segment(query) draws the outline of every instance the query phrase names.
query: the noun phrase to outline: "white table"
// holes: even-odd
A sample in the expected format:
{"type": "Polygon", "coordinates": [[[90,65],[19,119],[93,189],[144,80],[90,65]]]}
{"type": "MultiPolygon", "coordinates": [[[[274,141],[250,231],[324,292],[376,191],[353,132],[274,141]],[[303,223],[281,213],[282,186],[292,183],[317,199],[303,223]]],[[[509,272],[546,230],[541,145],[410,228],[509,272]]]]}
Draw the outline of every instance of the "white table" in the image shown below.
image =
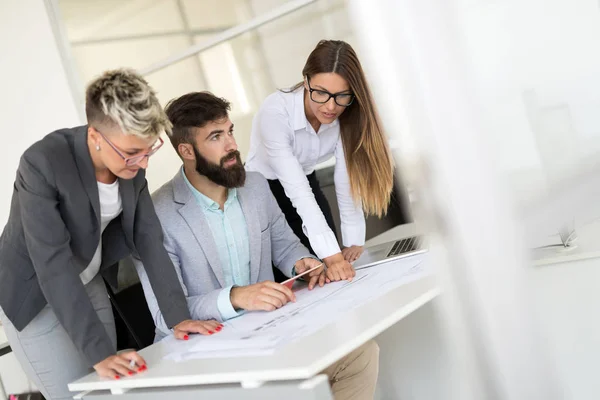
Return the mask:
{"type": "MultiPolygon", "coordinates": [[[[600,258],[600,242],[597,235],[600,231],[600,217],[583,224],[577,224],[576,228],[577,237],[572,248],[565,248],[561,246],[535,249],[533,252],[534,266],[545,266],[555,264],[579,261],[583,260],[600,258]]],[[[548,244],[561,243],[558,233],[546,239],[548,244]]]]}
{"type": "MultiPolygon", "coordinates": [[[[434,277],[430,276],[399,287],[343,315],[313,334],[301,339],[270,356],[189,360],[181,363],[163,359],[167,347],[160,342],[145,349],[140,352],[150,366],[146,372],[119,380],[101,379],[94,373],[68,385],[72,392],[110,390],[112,394],[121,394],[135,398],[140,390],[145,391],[144,395],[148,397],[148,389],[153,388],[152,393],[164,396],[177,388],[193,387],[197,385],[236,384],[238,388],[258,388],[265,382],[275,382],[305,380],[312,378],[328,366],[398,322],[436,297],[439,293],[434,277]]],[[[412,231],[414,227],[400,227],[390,231],[372,241],[378,242],[401,237],[412,231]]],[[[97,393],[85,393],[84,398],[102,398],[97,393]]]]}

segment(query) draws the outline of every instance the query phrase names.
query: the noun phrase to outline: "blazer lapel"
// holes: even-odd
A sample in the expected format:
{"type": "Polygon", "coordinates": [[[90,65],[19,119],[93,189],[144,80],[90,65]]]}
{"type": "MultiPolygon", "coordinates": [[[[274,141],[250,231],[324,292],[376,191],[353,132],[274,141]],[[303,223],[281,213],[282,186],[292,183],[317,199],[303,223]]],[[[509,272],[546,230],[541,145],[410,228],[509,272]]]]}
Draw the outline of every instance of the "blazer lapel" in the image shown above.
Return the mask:
{"type": "Polygon", "coordinates": [[[260,266],[261,252],[262,248],[260,222],[258,216],[258,212],[254,209],[251,197],[245,190],[244,187],[238,188],[238,196],[246,221],[248,232],[250,255],[250,283],[252,284],[258,281],[260,266]]]}
{"type": "Polygon", "coordinates": [[[100,209],[99,196],[95,173],[87,142],[87,125],[78,129],[74,136],[75,157],[80,177],[85,190],[94,210],[98,223],[100,220],[100,209]]]}
{"type": "Polygon", "coordinates": [[[135,211],[136,207],[135,194],[133,182],[133,179],[128,180],[124,179],[119,179],[119,191],[121,196],[122,208],[122,227],[129,247],[134,248],[133,232],[135,211]]]}
{"type": "Polygon", "coordinates": [[[182,204],[181,208],[178,210],[188,225],[205,255],[212,270],[221,286],[226,287],[223,271],[215,242],[209,226],[203,211],[197,203],[195,198],[181,175],[180,169],[172,181],[175,202],[182,204]]]}

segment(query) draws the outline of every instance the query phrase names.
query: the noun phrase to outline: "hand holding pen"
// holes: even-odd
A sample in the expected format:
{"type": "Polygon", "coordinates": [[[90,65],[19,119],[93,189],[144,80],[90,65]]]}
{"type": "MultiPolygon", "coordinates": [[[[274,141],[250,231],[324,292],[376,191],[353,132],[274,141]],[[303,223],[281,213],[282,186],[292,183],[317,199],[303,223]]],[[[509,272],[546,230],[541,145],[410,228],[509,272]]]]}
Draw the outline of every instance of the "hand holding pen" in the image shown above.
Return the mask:
{"type": "Polygon", "coordinates": [[[138,372],[142,372],[147,369],[145,360],[135,351],[125,351],[107,358],[93,366],[99,376],[118,379],[122,376],[130,376],[138,372]]]}

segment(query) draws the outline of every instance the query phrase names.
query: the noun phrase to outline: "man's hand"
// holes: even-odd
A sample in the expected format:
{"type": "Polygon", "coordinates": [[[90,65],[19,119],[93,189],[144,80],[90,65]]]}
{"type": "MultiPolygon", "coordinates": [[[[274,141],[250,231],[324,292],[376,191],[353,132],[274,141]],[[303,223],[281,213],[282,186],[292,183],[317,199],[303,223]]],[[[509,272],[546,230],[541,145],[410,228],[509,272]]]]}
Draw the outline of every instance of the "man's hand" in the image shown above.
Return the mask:
{"type": "Polygon", "coordinates": [[[184,320],[175,326],[173,330],[175,338],[182,340],[189,340],[189,334],[196,333],[204,335],[211,335],[219,331],[223,328],[222,324],[216,321],[212,320],[207,321],[193,320],[184,320]]]}
{"type": "Polygon", "coordinates": [[[337,253],[329,257],[323,259],[327,267],[326,274],[326,282],[328,283],[332,281],[347,280],[351,282],[356,273],[354,269],[350,263],[344,259],[342,253],[337,253]]]}
{"type": "MultiPolygon", "coordinates": [[[[317,283],[318,283],[320,287],[324,286],[326,278],[324,270],[324,266],[318,268],[304,276],[297,279],[302,279],[308,283],[309,290],[312,290],[317,283]]],[[[296,262],[295,269],[296,275],[300,274],[323,263],[320,261],[313,258],[304,258],[296,262]]]]}
{"type": "Polygon", "coordinates": [[[281,307],[290,301],[295,302],[296,298],[292,291],[288,288],[278,283],[271,281],[264,281],[254,284],[241,287],[232,287],[230,294],[230,299],[232,304],[235,309],[240,309],[252,311],[255,310],[272,311],[281,307]]]}
{"type": "Polygon", "coordinates": [[[364,250],[363,246],[352,245],[354,246],[347,247],[343,249],[342,250],[342,254],[345,260],[349,262],[352,262],[356,260],[360,257],[364,250]]]}
{"type": "Polygon", "coordinates": [[[142,372],[147,368],[145,360],[134,351],[130,351],[111,356],[93,366],[99,376],[104,377],[118,379],[122,376],[132,375],[138,372],[142,372]],[[134,365],[130,366],[133,360],[134,365]]]}

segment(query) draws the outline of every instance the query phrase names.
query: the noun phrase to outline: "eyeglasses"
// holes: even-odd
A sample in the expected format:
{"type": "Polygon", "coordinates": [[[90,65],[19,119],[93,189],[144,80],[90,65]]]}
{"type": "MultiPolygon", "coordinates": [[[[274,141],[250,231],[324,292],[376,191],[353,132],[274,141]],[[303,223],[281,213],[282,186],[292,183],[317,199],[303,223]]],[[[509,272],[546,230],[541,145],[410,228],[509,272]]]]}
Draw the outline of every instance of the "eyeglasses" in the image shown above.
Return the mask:
{"type": "Polygon", "coordinates": [[[354,100],[355,96],[349,93],[341,93],[333,94],[327,91],[322,90],[314,89],[310,86],[310,81],[307,76],[307,82],[309,89],[309,95],[312,101],[322,104],[326,103],[333,97],[336,104],[343,107],[347,107],[351,105],[354,100]]]}
{"type": "Polygon", "coordinates": [[[112,148],[124,161],[126,166],[133,166],[139,164],[144,158],[149,157],[155,154],[160,148],[164,143],[163,139],[159,137],[157,142],[155,142],[154,146],[147,152],[143,154],[129,157],[126,157],[104,134],[94,127],[94,128],[101,136],[112,148]]]}

